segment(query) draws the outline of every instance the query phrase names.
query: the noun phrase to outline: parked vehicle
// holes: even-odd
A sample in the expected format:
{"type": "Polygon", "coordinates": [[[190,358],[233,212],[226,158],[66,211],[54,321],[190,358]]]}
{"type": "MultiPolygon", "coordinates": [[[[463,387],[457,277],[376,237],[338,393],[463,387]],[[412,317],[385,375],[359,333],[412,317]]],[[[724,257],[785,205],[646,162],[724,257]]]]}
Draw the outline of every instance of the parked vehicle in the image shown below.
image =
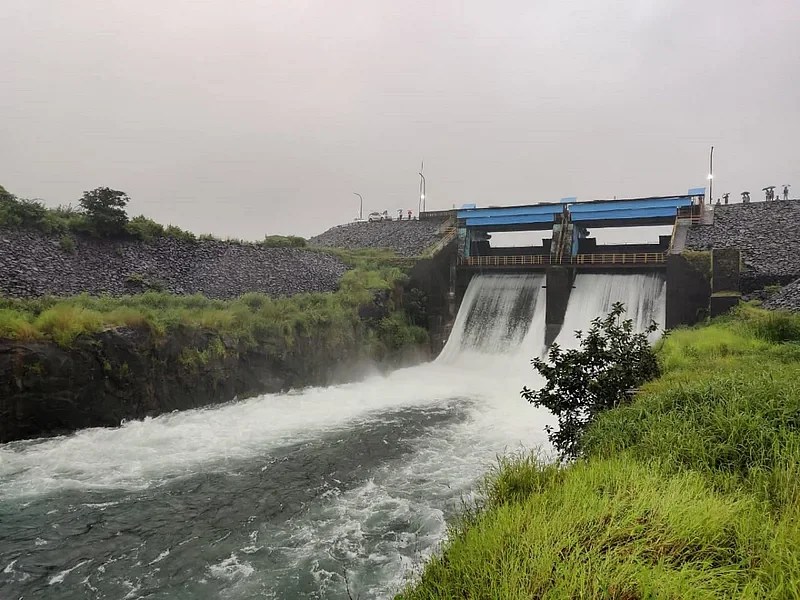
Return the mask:
{"type": "Polygon", "coordinates": [[[381,213],[376,211],[372,212],[368,215],[368,222],[391,221],[392,219],[391,217],[386,210],[381,213]]]}

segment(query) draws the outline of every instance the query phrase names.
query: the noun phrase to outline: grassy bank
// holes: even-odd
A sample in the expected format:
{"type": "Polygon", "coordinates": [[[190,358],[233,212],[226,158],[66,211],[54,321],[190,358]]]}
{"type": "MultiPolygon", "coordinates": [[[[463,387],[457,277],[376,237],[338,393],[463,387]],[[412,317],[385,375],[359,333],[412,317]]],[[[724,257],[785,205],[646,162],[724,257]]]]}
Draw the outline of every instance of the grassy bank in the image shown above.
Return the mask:
{"type": "Polygon", "coordinates": [[[95,297],[84,295],[68,298],[46,297],[32,300],[0,299],[0,337],[19,341],[50,340],[67,347],[77,336],[116,327],[147,328],[160,337],[177,328],[205,329],[225,337],[226,341],[245,345],[290,348],[299,337],[315,335],[325,340],[334,348],[351,341],[358,335],[386,350],[427,342],[427,331],[411,324],[405,313],[396,306],[395,290],[405,277],[400,269],[386,264],[388,258],[379,252],[353,253],[346,258],[354,268],[344,275],[337,292],[303,294],[281,298],[272,298],[264,294],[250,293],[231,301],[212,300],[201,295],[180,296],[154,292],[122,297],[95,297]],[[380,305],[376,304],[376,296],[382,299],[380,305]]]}
{"type": "Polygon", "coordinates": [[[584,457],[568,467],[546,465],[524,456],[504,461],[484,482],[484,505],[466,513],[452,527],[449,541],[440,555],[429,562],[415,585],[402,592],[400,598],[527,598],[800,598],[800,330],[800,317],[743,307],[736,314],[703,327],[672,332],[657,349],[664,375],[644,386],[632,404],[603,413],[584,439],[584,457]]]}

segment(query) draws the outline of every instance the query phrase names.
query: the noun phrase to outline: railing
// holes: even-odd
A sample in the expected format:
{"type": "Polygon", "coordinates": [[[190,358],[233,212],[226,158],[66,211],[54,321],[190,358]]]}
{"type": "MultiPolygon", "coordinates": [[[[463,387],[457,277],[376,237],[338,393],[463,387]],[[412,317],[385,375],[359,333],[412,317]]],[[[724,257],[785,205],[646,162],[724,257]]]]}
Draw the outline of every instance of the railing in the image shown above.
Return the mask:
{"type": "Polygon", "coordinates": [[[445,227],[442,233],[442,237],[429,247],[421,255],[425,257],[430,257],[435,255],[448,245],[451,241],[457,237],[457,231],[456,227],[450,225],[445,227]]]}
{"type": "Polygon", "coordinates": [[[526,266],[546,266],[550,265],[565,266],[585,266],[650,265],[654,266],[666,264],[666,253],[610,253],[608,254],[579,254],[573,257],[562,258],[561,260],[553,259],[548,255],[494,256],[459,257],[458,266],[475,267],[503,267],[526,266]]]}

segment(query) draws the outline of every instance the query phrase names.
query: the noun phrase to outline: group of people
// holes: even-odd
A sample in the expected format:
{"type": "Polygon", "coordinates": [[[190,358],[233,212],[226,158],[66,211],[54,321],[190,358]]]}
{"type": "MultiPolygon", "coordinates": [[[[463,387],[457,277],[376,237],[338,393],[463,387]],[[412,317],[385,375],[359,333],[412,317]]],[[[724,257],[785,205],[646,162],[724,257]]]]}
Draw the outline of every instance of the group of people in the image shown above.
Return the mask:
{"type": "MultiPolygon", "coordinates": [[[[776,200],[776,194],[775,192],[776,186],[769,186],[762,189],[765,193],[765,201],[772,201],[776,200]]],[[[741,191],[742,203],[749,203],[751,200],[749,191],[741,191]]],[[[783,186],[782,195],[784,200],[789,200],[789,189],[791,186],[787,184],[783,186]]],[[[722,200],[726,206],[729,202],[729,193],[722,194],[722,200]]],[[[716,201],[716,206],[722,204],[721,200],[719,197],[716,201]]]]}

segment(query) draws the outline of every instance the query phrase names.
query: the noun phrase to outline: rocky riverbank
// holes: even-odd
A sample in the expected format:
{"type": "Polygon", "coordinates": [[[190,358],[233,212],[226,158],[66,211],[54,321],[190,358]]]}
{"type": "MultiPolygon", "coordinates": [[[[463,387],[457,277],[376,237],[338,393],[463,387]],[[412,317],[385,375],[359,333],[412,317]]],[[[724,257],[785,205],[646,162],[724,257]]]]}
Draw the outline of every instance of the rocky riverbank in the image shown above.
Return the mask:
{"type": "Polygon", "coordinates": [[[85,292],[94,295],[106,294],[116,296],[154,290],[184,295],[198,293],[217,299],[235,298],[247,292],[260,292],[275,296],[288,296],[300,293],[333,291],[348,268],[341,260],[327,254],[298,248],[275,248],[209,239],[187,240],[170,237],[160,237],[148,242],[129,240],[101,240],[86,236],[61,237],[48,235],[35,230],[15,229],[0,229],[0,296],[28,298],[46,295],[69,296],[85,292]]]}

